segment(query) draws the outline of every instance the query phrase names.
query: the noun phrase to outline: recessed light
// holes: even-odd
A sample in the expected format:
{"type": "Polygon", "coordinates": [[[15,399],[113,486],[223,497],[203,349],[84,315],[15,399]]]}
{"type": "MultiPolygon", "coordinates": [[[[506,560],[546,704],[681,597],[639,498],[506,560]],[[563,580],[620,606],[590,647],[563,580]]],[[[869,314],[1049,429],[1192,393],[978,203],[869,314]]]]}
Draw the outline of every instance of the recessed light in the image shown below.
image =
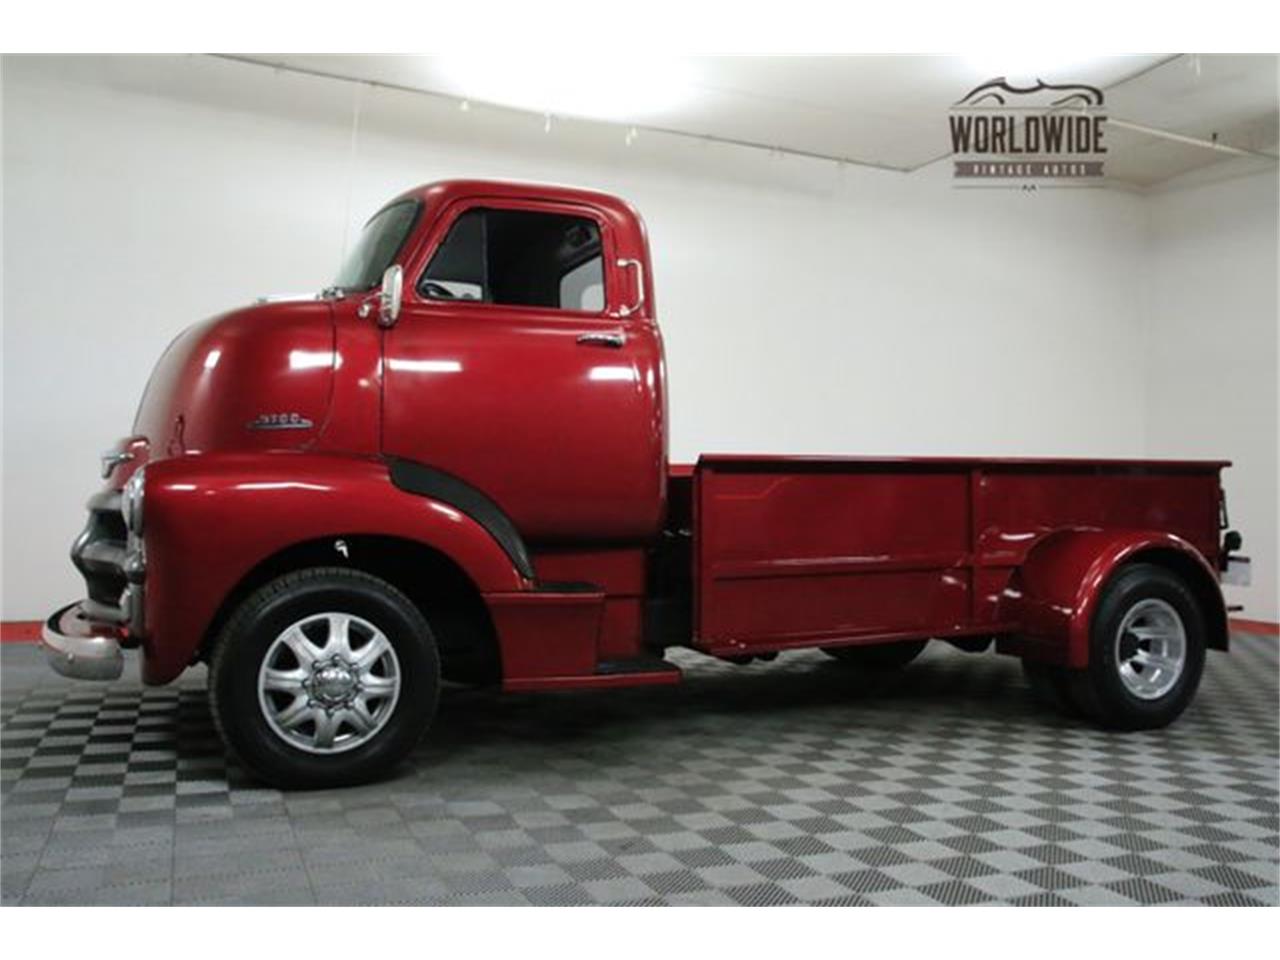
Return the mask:
{"type": "Polygon", "coordinates": [[[617,121],[641,121],[686,102],[694,93],[689,65],[681,60],[609,58],[592,59],[574,56],[512,57],[467,56],[432,57],[429,69],[442,79],[455,96],[551,115],[617,121]]]}

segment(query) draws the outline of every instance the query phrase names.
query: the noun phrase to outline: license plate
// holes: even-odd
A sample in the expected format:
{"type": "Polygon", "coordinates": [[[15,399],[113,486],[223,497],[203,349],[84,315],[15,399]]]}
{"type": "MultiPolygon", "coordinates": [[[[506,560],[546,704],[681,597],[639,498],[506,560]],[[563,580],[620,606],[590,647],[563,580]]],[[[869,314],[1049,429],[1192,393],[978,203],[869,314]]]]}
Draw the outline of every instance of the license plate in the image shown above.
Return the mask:
{"type": "Polygon", "coordinates": [[[1221,583],[1237,586],[1249,586],[1251,582],[1251,562],[1249,557],[1229,557],[1227,568],[1222,572],[1221,583]]]}

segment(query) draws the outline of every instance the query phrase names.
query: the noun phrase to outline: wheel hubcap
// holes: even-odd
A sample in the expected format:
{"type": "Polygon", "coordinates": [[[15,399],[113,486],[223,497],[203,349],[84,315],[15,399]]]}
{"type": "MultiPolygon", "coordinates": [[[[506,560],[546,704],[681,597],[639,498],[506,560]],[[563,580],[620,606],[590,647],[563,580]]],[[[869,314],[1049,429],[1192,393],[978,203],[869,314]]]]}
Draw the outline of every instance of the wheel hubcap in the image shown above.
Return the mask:
{"type": "Polygon", "coordinates": [[[350,614],[330,612],[309,616],[290,625],[278,635],[269,648],[260,668],[258,682],[259,702],[271,730],[290,745],[312,753],[335,753],[353,749],[370,740],[385,726],[395,708],[400,690],[401,674],[395,651],[384,634],[368,621],[350,614]]]}
{"type": "Polygon", "coordinates": [[[311,677],[303,681],[303,685],[316,701],[326,706],[346,705],[359,688],[359,684],[355,674],[349,666],[339,658],[335,658],[323,665],[313,669],[311,677]]]}
{"type": "Polygon", "coordinates": [[[1154,700],[1164,696],[1175,686],[1184,669],[1187,649],[1185,626],[1176,609],[1163,600],[1148,598],[1133,605],[1124,616],[1116,632],[1116,661],[1120,677],[1126,689],[1139,699],[1154,700]]]}

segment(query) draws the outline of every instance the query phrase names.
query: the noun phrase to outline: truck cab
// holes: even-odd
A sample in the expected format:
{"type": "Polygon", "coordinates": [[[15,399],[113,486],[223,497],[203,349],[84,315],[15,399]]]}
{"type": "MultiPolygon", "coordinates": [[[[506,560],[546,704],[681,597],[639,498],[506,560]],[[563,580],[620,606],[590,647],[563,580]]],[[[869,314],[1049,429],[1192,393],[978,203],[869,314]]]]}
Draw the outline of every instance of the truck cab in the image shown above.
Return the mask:
{"type": "Polygon", "coordinates": [[[601,192],[543,185],[458,179],[408,190],[374,214],[331,286],[313,297],[262,301],[190,327],[167,348],[146,387],[132,431],[103,458],[105,482],[71,551],[88,596],[50,616],[43,637],[52,667],[68,676],[110,680],[121,674],[124,648],[139,649],[144,682],[166,684],[194,663],[208,663],[213,713],[229,747],[264,780],[295,786],[363,781],[391,767],[427,729],[444,679],[530,690],[678,683],[680,672],[662,653],[676,645],[737,662],[812,646],[859,670],[903,667],[932,638],[1021,657],[1035,686],[1110,725],[1133,728],[1170,723],[1194,693],[1207,648],[1227,646],[1226,615],[1218,582],[1241,538],[1220,532],[1222,462],[1073,461],[717,456],[678,466],[668,462],[665,367],[644,221],[628,203],[601,192]]]}

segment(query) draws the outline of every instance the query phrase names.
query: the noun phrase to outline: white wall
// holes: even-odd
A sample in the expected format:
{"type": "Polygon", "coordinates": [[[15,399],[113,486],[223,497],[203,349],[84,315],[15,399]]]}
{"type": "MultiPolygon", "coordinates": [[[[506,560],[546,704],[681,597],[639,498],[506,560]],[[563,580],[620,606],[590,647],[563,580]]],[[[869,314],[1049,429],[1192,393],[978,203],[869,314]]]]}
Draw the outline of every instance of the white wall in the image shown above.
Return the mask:
{"type": "MultiPolygon", "coordinates": [[[[1224,475],[1232,525],[1243,533],[1254,568],[1254,585],[1247,589],[1228,589],[1229,602],[1245,604],[1245,617],[1273,621],[1280,619],[1277,525],[1277,445],[1280,429],[1277,420],[1277,179],[1275,170],[1216,180],[1190,176],[1149,197],[1150,228],[1146,356],[1148,451],[1155,456],[1228,458],[1235,463],[1224,475]]],[[[1232,173],[1228,166],[1216,175],[1232,173]]]]}
{"type": "Polygon", "coordinates": [[[945,454],[1142,455],[1146,446],[1144,283],[1148,224],[1145,198],[1114,190],[1019,192],[953,190],[942,166],[915,176],[768,155],[764,152],[648,134],[626,148],[621,129],[559,122],[545,135],[540,119],[320,79],[201,57],[4,59],[4,105],[4,619],[29,619],[81,592],[65,550],[83,521],[82,500],[97,485],[96,454],[128,427],[150,364],[183,325],[264,292],[317,289],[331,276],[347,229],[407,185],[447,176],[491,176],[572,182],[620,193],[637,204],[649,223],[671,378],[673,457],[689,459],[702,450],[945,454]],[[354,149],[350,119],[359,99],[360,123],[354,149]]]}

